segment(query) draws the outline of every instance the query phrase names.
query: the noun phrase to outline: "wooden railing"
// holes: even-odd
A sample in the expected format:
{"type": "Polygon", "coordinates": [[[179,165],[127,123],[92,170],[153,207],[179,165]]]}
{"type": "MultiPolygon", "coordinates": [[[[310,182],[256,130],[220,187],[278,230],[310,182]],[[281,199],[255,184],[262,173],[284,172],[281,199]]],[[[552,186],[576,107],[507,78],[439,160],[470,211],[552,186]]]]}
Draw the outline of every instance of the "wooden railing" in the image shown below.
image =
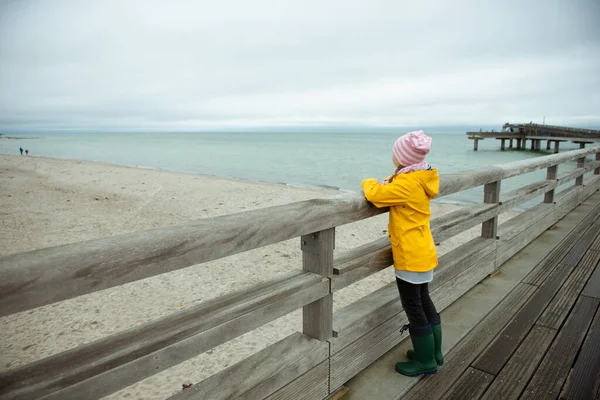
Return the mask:
{"type": "MultiPolygon", "coordinates": [[[[202,303],[107,337],[5,372],[0,375],[0,399],[85,399],[105,396],[189,359],[299,308],[303,308],[303,330],[177,394],[172,398],[223,399],[235,398],[300,399],[323,399],[402,340],[398,329],[406,320],[394,282],[333,313],[332,302],[335,292],[392,265],[392,252],[387,236],[334,257],[335,227],[387,212],[368,204],[361,195],[346,195],[327,199],[318,199],[219,217],[199,220],[177,225],[0,257],[0,317],[16,313],[298,237],[303,256],[302,269],[202,303]]],[[[441,242],[477,225],[482,225],[482,235],[442,256],[431,286],[432,297],[440,310],[444,309],[600,188],[600,147],[585,149],[441,176],[440,197],[484,185],[484,201],[432,220],[431,226],[436,242],[441,242]],[[501,194],[501,180],[547,168],[547,179],[501,194]],[[544,201],[501,225],[497,217],[518,205],[539,197],[544,201]],[[558,175],[558,165],[576,160],[577,168],[558,175]],[[557,193],[557,188],[592,171],[593,175],[557,193]],[[592,154],[596,160],[584,162],[592,154]]]]}

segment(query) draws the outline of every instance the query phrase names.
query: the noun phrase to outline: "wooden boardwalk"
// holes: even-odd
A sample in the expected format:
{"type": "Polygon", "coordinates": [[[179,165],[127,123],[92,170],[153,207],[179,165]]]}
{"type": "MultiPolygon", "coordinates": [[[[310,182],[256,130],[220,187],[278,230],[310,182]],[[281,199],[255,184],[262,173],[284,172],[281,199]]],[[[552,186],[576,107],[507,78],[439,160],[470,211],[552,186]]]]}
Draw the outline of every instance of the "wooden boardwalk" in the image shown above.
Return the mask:
{"type": "Polygon", "coordinates": [[[446,363],[435,376],[421,379],[402,399],[600,399],[600,205],[597,205],[509,294],[446,355],[446,363]]]}

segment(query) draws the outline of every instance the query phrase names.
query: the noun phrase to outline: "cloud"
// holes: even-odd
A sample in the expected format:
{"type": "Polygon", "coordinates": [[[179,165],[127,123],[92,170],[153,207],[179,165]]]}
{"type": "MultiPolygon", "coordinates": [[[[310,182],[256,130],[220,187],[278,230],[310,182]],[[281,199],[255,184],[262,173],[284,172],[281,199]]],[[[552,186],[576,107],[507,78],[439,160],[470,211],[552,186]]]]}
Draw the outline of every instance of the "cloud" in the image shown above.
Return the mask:
{"type": "Polygon", "coordinates": [[[6,1],[0,4],[0,130],[109,129],[187,130],[269,126],[316,125],[366,125],[385,126],[501,124],[506,121],[539,120],[545,115],[548,123],[600,125],[600,3],[594,0],[506,1],[491,5],[472,1],[277,1],[106,1],[86,2],[57,0],[53,2],[35,1],[6,1]]]}

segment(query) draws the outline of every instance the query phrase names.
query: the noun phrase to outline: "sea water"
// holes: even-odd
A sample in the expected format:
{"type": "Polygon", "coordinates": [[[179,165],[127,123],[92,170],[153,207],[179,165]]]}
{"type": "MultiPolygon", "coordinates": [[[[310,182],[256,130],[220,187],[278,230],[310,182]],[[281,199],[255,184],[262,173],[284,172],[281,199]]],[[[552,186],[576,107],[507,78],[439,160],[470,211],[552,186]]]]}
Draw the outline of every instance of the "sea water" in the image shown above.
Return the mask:
{"type": "MultiPolygon", "coordinates": [[[[402,133],[392,132],[367,132],[284,132],[152,133],[56,133],[23,135],[23,139],[0,140],[0,154],[19,154],[19,146],[29,150],[30,155],[98,161],[122,165],[279,183],[298,186],[334,188],[345,191],[361,191],[361,180],[368,177],[383,179],[395,170],[391,160],[393,142],[402,133]]],[[[500,142],[493,139],[479,141],[479,151],[473,151],[473,142],[463,133],[427,133],[433,138],[432,149],[426,160],[443,175],[546,155],[549,151],[512,150],[500,151],[500,142]]],[[[502,193],[545,178],[545,170],[502,181],[502,193]]],[[[482,187],[444,197],[442,201],[474,203],[482,201],[482,187]]],[[[561,142],[561,151],[576,149],[577,145],[561,142]]],[[[558,168],[560,173],[575,167],[576,162],[558,168]]]]}

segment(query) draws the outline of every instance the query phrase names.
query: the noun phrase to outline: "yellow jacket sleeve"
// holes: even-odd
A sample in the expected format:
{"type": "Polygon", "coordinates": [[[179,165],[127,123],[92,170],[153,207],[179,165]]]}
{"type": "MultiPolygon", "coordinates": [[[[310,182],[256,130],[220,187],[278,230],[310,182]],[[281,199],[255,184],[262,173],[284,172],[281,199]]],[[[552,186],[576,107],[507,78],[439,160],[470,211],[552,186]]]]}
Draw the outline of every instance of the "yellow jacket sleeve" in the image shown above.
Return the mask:
{"type": "Polygon", "coordinates": [[[366,199],[377,207],[379,208],[392,206],[401,204],[407,201],[410,195],[410,186],[406,180],[402,179],[395,179],[392,183],[384,185],[380,184],[376,179],[371,178],[363,180],[362,185],[366,199]]]}

